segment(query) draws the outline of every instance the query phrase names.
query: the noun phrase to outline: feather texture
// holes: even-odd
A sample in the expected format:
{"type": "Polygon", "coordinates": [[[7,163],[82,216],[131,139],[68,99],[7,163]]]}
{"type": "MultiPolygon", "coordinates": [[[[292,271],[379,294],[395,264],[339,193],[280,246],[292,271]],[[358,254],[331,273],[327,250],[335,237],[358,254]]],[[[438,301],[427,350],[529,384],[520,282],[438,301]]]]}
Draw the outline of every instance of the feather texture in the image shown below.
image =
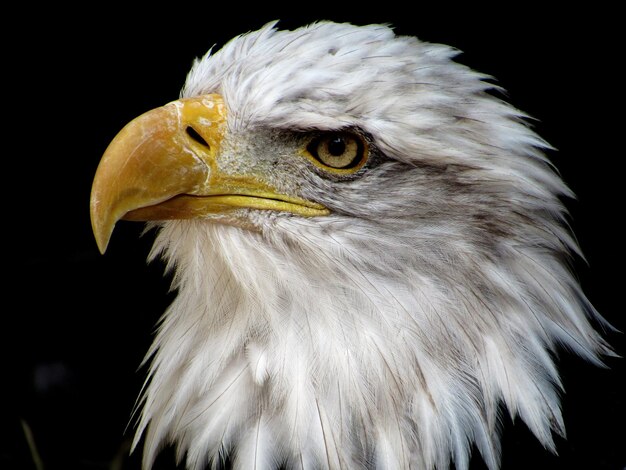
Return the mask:
{"type": "Polygon", "coordinates": [[[396,35],[385,26],[360,27],[323,22],[293,31],[277,31],[273,24],[238,38],[196,62],[188,77],[182,96],[221,92],[228,107],[228,137],[234,151],[248,153],[259,161],[266,155],[282,155],[280,136],[289,131],[358,128],[369,136],[378,161],[353,179],[330,179],[296,162],[275,179],[277,188],[290,184],[284,174],[298,175],[297,193],[331,209],[330,216],[307,219],[264,211],[242,210],[240,215],[256,227],[250,230],[211,219],[161,222],[151,257],[163,257],[174,274],[173,286],[179,293],[162,319],[149,357],[151,362],[135,444],[145,438],[144,467],[149,468],[162,444],[174,442],[189,468],[218,467],[228,453],[239,469],[291,468],[382,469],[468,467],[470,450],[475,443],[490,470],[499,468],[499,416],[503,407],[523,420],[543,444],[554,451],[553,433],[564,434],[558,394],[561,386],[553,357],[561,345],[596,363],[611,351],[588,321],[601,321],[567,266],[568,257],[580,252],[565,222],[566,212],[559,198],[572,195],[541,152],[550,147],[524,123],[524,114],[491,95],[488,78],[452,61],[456,50],[396,35]]]}

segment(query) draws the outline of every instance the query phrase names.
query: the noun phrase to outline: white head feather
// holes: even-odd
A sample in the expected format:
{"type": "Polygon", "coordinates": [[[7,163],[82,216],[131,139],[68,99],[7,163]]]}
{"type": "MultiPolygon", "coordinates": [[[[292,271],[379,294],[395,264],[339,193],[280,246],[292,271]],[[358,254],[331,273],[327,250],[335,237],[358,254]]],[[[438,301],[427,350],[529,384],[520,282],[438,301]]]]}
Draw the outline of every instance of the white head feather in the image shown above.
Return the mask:
{"type": "Polygon", "coordinates": [[[293,31],[277,31],[273,24],[237,38],[195,63],[182,92],[184,97],[220,92],[227,105],[230,138],[260,147],[268,130],[296,130],[357,128],[369,136],[379,162],[356,179],[330,180],[314,173],[304,175],[302,195],[329,208],[331,216],[308,219],[253,210],[245,214],[260,230],[252,231],[207,220],[164,222],[151,257],[165,256],[179,294],[164,316],[149,356],[152,360],[137,437],[145,436],[145,466],[150,467],[161,445],[174,441],[189,467],[218,466],[227,453],[236,468],[419,468],[466,468],[474,442],[491,470],[499,466],[499,414],[503,405],[512,416],[520,416],[543,444],[553,450],[552,432],[564,434],[558,395],[561,386],[552,355],[561,345],[595,362],[609,349],[590,325],[587,317],[599,318],[567,266],[569,253],[579,251],[564,221],[565,210],[559,198],[571,194],[544,158],[545,142],[523,122],[524,114],[488,93],[493,87],[484,76],[452,61],[456,50],[396,35],[386,26],[361,27],[323,22],[293,31]]]}

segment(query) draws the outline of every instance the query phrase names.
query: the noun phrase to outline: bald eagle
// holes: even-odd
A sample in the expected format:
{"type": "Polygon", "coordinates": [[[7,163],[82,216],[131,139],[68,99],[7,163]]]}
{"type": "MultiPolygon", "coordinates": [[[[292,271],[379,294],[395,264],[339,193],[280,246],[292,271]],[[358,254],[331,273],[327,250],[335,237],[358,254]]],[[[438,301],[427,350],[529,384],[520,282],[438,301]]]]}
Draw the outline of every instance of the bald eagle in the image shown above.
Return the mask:
{"type": "Polygon", "coordinates": [[[569,267],[569,258],[581,253],[569,229],[561,198],[572,195],[544,155],[549,146],[527,125],[525,114],[499,99],[489,78],[454,61],[455,49],[396,35],[388,26],[321,22],[291,31],[279,31],[274,23],[240,36],[194,63],[178,100],[140,116],[121,130],[108,147],[95,174],[91,199],[92,224],[98,246],[103,253],[119,219],[146,221],[159,230],[150,257],[165,259],[177,296],[162,318],[146,359],[151,365],[141,398],[135,445],[144,438],[143,466],[150,469],[162,445],[173,444],[189,468],[219,467],[227,459],[237,469],[399,469],[468,468],[471,448],[475,445],[490,469],[499,468],[500,413],[521,418],[544,446],[554,451],[553,433],[565,433],[558,397],[561,386],[553,355],[561,346],[597,364],[611,350],[589,321],[604,322],[583,293],[569,267]]]}

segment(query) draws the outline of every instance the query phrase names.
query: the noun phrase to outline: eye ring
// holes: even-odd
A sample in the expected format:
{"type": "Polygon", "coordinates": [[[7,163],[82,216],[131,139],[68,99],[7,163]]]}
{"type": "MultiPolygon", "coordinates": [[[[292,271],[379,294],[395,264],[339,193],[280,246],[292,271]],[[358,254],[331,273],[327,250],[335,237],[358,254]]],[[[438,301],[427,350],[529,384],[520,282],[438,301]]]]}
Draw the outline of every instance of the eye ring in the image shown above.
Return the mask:
{"type": "Polygon", "coordinates": [[[367,159],[367,153],[368,149],[364,140],[360,135],[351,132],[343,131],[325,133],[314,137],[307,146],[308,153],[320,164],[326,169],[351,172],[357,171],[364,164],[367,159]]]}

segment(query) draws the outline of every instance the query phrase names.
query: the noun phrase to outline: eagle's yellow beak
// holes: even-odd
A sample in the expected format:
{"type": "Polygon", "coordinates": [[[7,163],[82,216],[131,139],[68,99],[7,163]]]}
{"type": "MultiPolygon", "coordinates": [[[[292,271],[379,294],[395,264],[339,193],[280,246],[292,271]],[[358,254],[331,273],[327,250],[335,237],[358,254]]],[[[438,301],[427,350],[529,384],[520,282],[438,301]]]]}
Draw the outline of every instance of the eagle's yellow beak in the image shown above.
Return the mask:
{"type": "Polygon", "coordinates": [[[228,212],[238,208],[248,208],[286,211],[305,216],[326,215],[329,211],[321,205],[293,196],[281,194],[257,176],[227,172],[219,165],[220,152],[226,133],[226,107],[221,96],[215,94],[176,101],[146,113],[127,124],[113,140],[105,152],[99,165],[93,183],[90,208],[93,231],[100,251],[104,253],[116,222],[121,219],[142,221],[195,218],[228,212]]]}

